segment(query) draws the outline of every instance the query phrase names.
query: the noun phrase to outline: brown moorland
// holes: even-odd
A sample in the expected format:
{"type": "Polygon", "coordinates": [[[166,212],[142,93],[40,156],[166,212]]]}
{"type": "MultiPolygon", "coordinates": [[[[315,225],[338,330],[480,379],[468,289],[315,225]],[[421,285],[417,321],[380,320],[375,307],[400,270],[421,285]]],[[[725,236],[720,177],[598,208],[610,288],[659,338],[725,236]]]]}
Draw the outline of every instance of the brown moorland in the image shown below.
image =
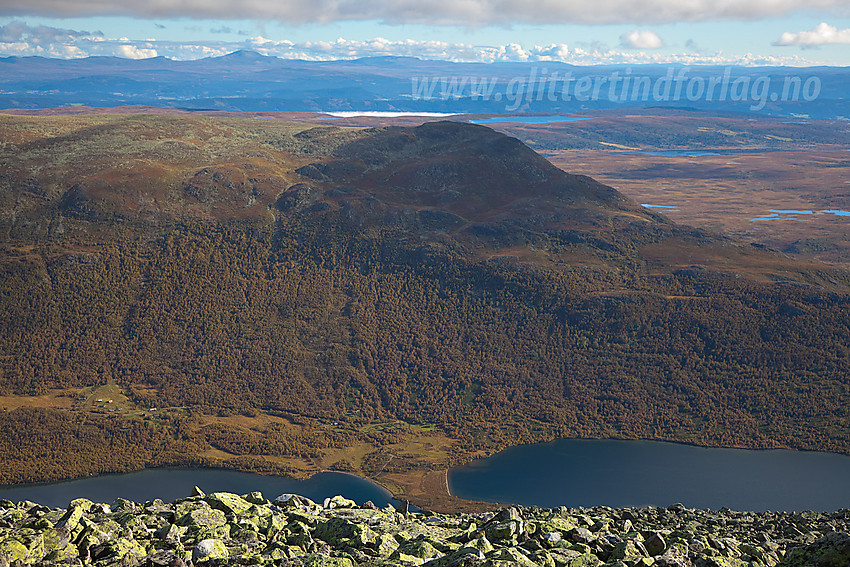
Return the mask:
{"type": "Polygon", "coordinates": [[[616,111],[608,110],[585,115],[592,119],[573,122],[526,125],[504,123],[491,126],[519,138],[566,171],[579,171],[614,187],[640,203],[664,206],[655,210],[680,223],[728,234],[740,241],[764,245],[800,259],[812,259],[846,266],[850,265],[850,217],[820,211],[850,211],[850,129],[846,121],[772,118],[768,116],[716,115],[705,112],[645,109],[616,111]],[[772,213],[776,211],[812,211],[812,214],[772,213]]]}

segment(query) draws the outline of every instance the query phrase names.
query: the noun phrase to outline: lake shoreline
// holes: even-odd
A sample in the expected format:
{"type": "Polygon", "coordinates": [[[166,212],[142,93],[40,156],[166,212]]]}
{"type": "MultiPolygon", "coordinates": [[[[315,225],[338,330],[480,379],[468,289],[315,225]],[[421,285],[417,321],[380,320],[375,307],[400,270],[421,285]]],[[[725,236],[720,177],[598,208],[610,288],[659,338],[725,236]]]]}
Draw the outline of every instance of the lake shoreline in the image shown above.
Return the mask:
{"type": "Polygon", "coordinates": [[[722,447],[685,441],[678,441],[651,439],[627,439],[612,437],[588,437],[584,438],[566,437],[543,442],[512,445],[493,452],[485,457],[467,460],[463,465],[435,470],[411,470],[403,473],[383,474],[376,478],[358,472],[318,469],[303,475],[295,475],[278,471],[264,470],[246,470],[224,464],[208,465],[172,465],[139,469],[132,471],[112,472],[66,479],[0,486],[0,499],[5,491],[12,490],[59,486],[86,480],[110,478],[156,470],[201,472],[212,471],[252,474],[262,478],[289,481],[307,481],[323,474],[334,474],[347,476],[370,484],[390,499],[398,501],[407,501],[420,508],[443,512],[463,511],[468,512],[478,512],[495,509],[503,505],[511,505],[510,501],[493,497],[488,499],[469,497],[453,488],[452,477],[454,471],[507,451],[567,441],[592,442],[616,441],[653,443],[701,449],[742,450],[753,452],[786,451],[798,453],[844,456],[840,453],[806,449],[792,449],[785,447],[722,447]]]}

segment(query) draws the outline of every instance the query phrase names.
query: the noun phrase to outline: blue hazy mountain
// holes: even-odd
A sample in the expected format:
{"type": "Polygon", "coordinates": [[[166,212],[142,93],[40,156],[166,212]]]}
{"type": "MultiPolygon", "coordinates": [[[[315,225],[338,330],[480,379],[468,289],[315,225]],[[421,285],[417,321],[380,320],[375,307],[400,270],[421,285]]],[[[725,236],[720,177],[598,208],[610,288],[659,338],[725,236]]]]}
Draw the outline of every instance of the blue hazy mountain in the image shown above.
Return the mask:
{"type": "Polygon", "coordinates": [[[68,105],[103,106],[140,105],[236,111],[344,111],[348,110],[489,113],[520,112],[570,112],[609,108],[672,107],[793,117],[842,118],[850,116],[850,105],[845,97],[850,88],[850,69],[837,67],[750,67],[635,65],[576,66],[553,62],[523,63],[460,63],[403,57],[371,57],[353,60],[311,61],[281,59],[249,51],[239,51],[223,56],[181,62],[162,57],[139,60],[110,57],[94,57],[68,60],[37,57],[0,57],[0,108],[48,108],[68,105]]]}

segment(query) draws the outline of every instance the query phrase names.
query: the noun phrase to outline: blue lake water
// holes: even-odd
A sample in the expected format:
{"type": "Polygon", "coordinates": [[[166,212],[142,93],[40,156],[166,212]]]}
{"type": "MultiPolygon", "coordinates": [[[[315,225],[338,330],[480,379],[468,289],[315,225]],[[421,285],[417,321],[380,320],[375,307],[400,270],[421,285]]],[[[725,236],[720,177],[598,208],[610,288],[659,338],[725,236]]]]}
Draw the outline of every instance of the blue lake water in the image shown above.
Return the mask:
{"type": "Polygon", "coordinates": [[[785,210],[771,210],[770,214],[764,214],[759,217],[750,219],[753,221],[772,220],[798,220],[796,216],[782,216],[785,215],[821,215],[828,214],[845,217],[850,217],[850,211],[844,210],[798,210],[789,209],[785,210]]]}
{"type": "Polygon", "coordinates": [[[850,457],[835,454],[781,450],[760,451],[704,448],[679,444],[646,441],[582,440],[565,440],[510,448],[486,459],[479,460],[450,472],[449,484],[452,494],[464,498],[508,504],[536,505],[545,507],[606,505],[616,507],[629,507],[649,505],[664,506],[679,502],[689,507],[718,509],[724,506],[734,509],[756,511],[835,510],[850,507],[850,457]]]}
{"type": "MultiPolygon", "coordinates": [[[[715,156],[731,156],[752,153],[757,153],[757,151],[751,150],[739,150],[715,149],[713,150],[627,150],[609,151],[608,153],[616,155],[621,154],[637,154],[654,156],[659,157],[692,157],[715,156]]],[[[737,162],[728,162],[727,165],[741,165],[737,162]]]]}
{"type": "Polygon", "coordinates": [[[491,118],[476,120],[470,120],[471,123],[478,124],[505,123],[515,123],[538,124],[542,124],[560,122],[568,122],[588,120],[593,117],[558,116],[497,116],[491,118]]]}
{"type": "Polygon", "coordinates": [[[73,498],[84,497],[97,502],[109,503],[120,497],[140,502],[159,498],[166,502],[189,496],[195,485],[208,493],[222,491],[243,494],[259,490],[266,498],[273,499],[282,493],[297,493],[320,503],[326,498],[340,494],[359,503],[370,500],[381,508],[393,500],[389,491],[365,479],[344,473],[324,472],[305,480],[213,469],[171,469],[159,468],[123,474],[105,475],[57,483],[19,486],[0,489],[0,498],[15,501],[28,500],[52,507],[65,507],[73,498]]]}
{"type": "Polygon", "coordinates": [[[321,112],[333,118],[376,117],[390,118],[399,117],[414,117],[441,118],[455,116],[455,113],[422,112],[412,111],[331,111],[327,112],[321,112]]]}
{"type": "Polygon", "coordinates": [[[638,151],[633,153],[637,153],[659,157],[675,157],[682,156],[691,157],[714,156],[723,155],[715,151],[698,151],[676,150],[666,150],[662,151],[638,151]]]}

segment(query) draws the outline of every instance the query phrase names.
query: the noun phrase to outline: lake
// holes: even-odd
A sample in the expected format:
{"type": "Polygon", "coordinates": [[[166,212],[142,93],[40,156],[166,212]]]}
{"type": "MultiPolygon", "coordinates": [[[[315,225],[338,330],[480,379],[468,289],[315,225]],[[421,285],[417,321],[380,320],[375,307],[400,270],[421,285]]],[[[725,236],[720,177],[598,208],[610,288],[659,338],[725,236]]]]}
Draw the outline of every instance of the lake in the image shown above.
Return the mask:
{"type": "Polygon", "coordinates": [[[614,507],[665,506],[680,502],[689,507],[718,509],[725,506],[733,509],[755,511],[796,511],[803,510],[832,511],[850,506],[850,457],[836,454],[782,450],[756,451],[733,449],[704,448],[680,444],[645,441],[595,440],[564,439],[548,443],[514,447],[449,472],[450,493],[463,498],[486,501],[547,507],[605,505],[614,507]]]}
{"type": "Polygon", "coordinates": [[[783,215],[833,215],[843,217],[850,217],[850,211],[846,210],[806,210],[787,209],[783,210],[773,210],[768,214],[764,214],[759,217],[750,219],[753,221],[772,220],[798,220],[796,216],[780,216],[783,215]]]}
{"type": "Polygon", "coordinates": [[[560,116],[549,115],[551,116],[498,116],[485,119],[474,120],[470,120],[470,123],[477,124],[510,123],[539,124],[543,124],[561,122],[569,122],[587,120],[592,119],[592,117],[560,116]]]}
{"type": "MultiPolygon", "coordinates": [[[[515,447],[449,472],[449,484],[452,494],[464,498],[508,504],[536,505],[545,507],[606,505],[616,507],[652,505],[666,506],[678,501],[695,508],[790,511],[803,510],[831,511],[850,507],[850,457],[826,453],[779,450],[763,451],[705,448],[679,444],[647,441],[589,440],[565,440],[515,447]]],[[[304,480],[215,469],[162,469],[98,476],[64,482],[1,488],[0,497],[14,501],[29,500],[53,507],[65,507],[71,499],[81,497],[108,504],[119,497],[141,502],[158,498],[169,501],[188,496],[195,484],[206,492],[224,491],[242,494],[260,490],[269,500],[283,493],[298,493],[320,503],[324,498],[341,494],[359,503],[369,500],[381,507],[394,502],[389,491],[365,479],[343,473],[325,472],[304,480]]]]}
{"type": "Polygon", "coordinates": [[[397,112],[391,111],[340,111],[336,112],[325,112],[321,113],[337,118],[372,117],[392,118],[397,117],[416,117],[439,118],[454,116],[457,114],[455,113],[421,112],[409,111],[397,112]]]}
{"type": "MultiPolygon", "coordinates": [[[[614,150],[606,152],[613,155],[626,155],[630,154],[643,155],[647,155],[657,157],[695,157],[718,156],[731,156],[760,153],[760,150],[744,149],[721,149],[699,150],[614,150]]],[[[725,164],[727,165],[741,165],[741,163],[732,161],[725,164]]]]}
{"type": "Polygon", "coordinates": [[[66,507],[71,499],[84,497],[97,502],[110,503],[119,497],[139,502],[160,498],[167,502],[188,496],[196,485],[207,493],[223,491],[239,494],[260,491],[267,499],[273,499],[282,493],[297,493],[320,503],[326,498],[340,494],[361,504],[369,500],[381,507],[393,501],[389,492],[383,488],[365,479],[344,473],[324,472],[303,480],[215,469],[176,469],[158,468],[123,474],[104,475],[57,483],[17,486],[0,489],[0,498],[15,501],[28,500],[52,507],[66,507]]]}
{"type": "Polygon", "coordinates": [[[739,151],[727,152],[722,152],[718,150],[705,151],[699,150],[659,150],[655,151],[645,150],[628,150],[626,151],[610,151],[607,153],[614,155],[633,154],[646,155],[658,157],[701,157],[708,156],[735,155],[742,153],[739,151]]]}
{"type": "Polygon", "coordinates": [[[672,210],[678,210],[677,206],[658,205],[652,204],[646,204],[642,203],[641,206],[647,208],[654,208],[672,210]]]}

